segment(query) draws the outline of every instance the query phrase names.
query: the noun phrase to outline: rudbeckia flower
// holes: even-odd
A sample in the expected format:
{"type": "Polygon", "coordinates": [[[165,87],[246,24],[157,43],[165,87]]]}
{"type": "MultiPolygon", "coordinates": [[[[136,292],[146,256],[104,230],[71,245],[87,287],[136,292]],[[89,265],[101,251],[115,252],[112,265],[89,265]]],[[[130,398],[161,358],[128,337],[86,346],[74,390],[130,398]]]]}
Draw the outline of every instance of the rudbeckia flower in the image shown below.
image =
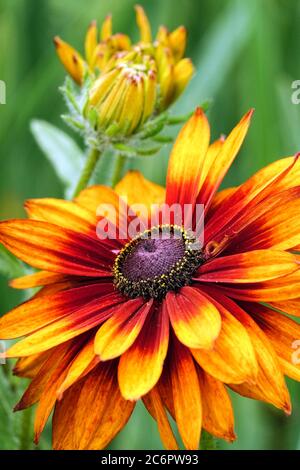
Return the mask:
{"type": "Polygon", "coordinates": [[[6,358],[19,358],[14,371],[18,376],[31,378],[31,383],[15,409],[21,410],[36,403],[35,434],[36,443],[53,409],[53,448],[58,449],[103,449],[126,424],[138,399],[142,399],[148,411],[156,421],[163,444],[168,450],[178,447],[168,416],[175,420],[184,445],[188,449],[198,449],[202,427],[218,438],[235,440],[233,414],[228,387],[241,395],[266,402],[290,414],[291,406],[285,376],[300,380],[300,369],[295,358],[295,343],[300,337],[300,327],[289,315],[299,316],[299,290],[300,282],[299,259],[300,231],[298,209],[300,202],[300,170],[298,157],[289,157],[270,164],[239,186],[218,192],[221,183],[238,152],[247,132],[252,112],[247,113],[228,136],[210,144],[210,128],[205,114],[199,108],[180,132],[170,157],[165,190],[134,171],[127,174],[114,190],[104,186],[93,186],[82,191],[74,201],[50,199],[29,200],[25,205],[29,219],[4,221],[0,225],[0,240],[13,254],[40,271],[12,281],[13,287],[22,289],[43,286],[33,297],[0,319],[0,339],[23,338],[7,349],[6,358]],[[193,230],[198,224],[196,206],[204,207],[204,233],[193,232],[204,241],[199,245],[183,227],[172,223],[152,226],[131,239],[124,230],[134,219],[134,212],[138,212],[141,228],[145,221],[140,206],[153,210],[165,202],[165,206],[190,207],[189,218],[193,230]],[[104,222],[111,232],[116,229],[117,237],[98,237],[104,222]],[[113,207],[116,211],[105,211],[104,207],[113,207]]]}
{"type": "Polygon", "coordinates": [[[183,57],[186,46],[186,30],[182,25],[170,33],[165,27],[160,27],[156,39],[152,39],[151,28],[147,17],[142,7],[138,5],[135,7],[137,23],[140,31],[140,41],[134,45],[128,36],[120,33],[112,34],[112,16],[107,16],[99,33],[97,23],[93,21],[87,31],[85,42],[85,58],[69,44],[58,37],[54,38],[57,53],[60,60],[75,82],[82,86],[86,75],[95,78],[100,75],[106,75],[107,71],[111,69],[113,64],[121,58],[126,62],[126,55],[131,52],[144,56],[143,60],[137,59],[135,64],[130,60],[128,66],[138,75],[142,76],[136,65],[142,62],[152,62],[155,70],[155,83],[159,91],[160,109],[166,109],[184,90],[192,77],[194,70],[191,60],[183,57]]]}

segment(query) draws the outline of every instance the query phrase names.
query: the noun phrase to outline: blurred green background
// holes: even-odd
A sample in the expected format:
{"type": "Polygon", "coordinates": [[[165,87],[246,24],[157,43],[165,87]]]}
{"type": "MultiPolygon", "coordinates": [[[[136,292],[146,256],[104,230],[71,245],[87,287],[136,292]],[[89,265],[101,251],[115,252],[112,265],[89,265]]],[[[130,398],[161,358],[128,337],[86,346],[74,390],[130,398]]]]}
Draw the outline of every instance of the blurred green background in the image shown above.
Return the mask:
{"type": "MultiPolygon", "coordinates": [[[[207,98],[214,98],[214,103],[209,112],[213,137],[228,132],[250,107],[256,108],[253,124],[241,153],[225,181],[225,185],[238,184],[259,168],[280,157],[292,154],[300,150],[300,106],[291,104],[292,82],[300,78],[300,0],[171,0],[145,0],[139,2],[145,7],[155,31],[161,23],[172,29],[183,23],[189,30],[188,54],[193,60],[198,71],[186,92],[174,106],[174,112],[183,113],[190,110],[207,98]]],[[[51,39],[57,34],[81,50],[86,29],[91,19],[103,20],[108,11],[114,14],[114,31],[124,31],[137,40],[138,35],[133,7],[134,0],[87,0],[83,2],[71,0],[0,0],[0,79],[5,81],[7,88],[6,105],[0,105],[0,140],[1,150],[0,173],[0,219],[23,216],[22,202],[27,198],[48,196],[59,197],[63,195],[63,189],[53,170],[36,144],[30,132],[29,123],[32,118],[44,119],[70,132],[59,118],[65,107],[57,87],[63,83],[64,72],[55,55],[51,39]]],[[[270,407],[234,396],[237,441],[233,446],[218,441],[218,447],[228,449],[300,449],[300,385],[289,383],[294,405],[293,415],[288,418],[270,407]]],[[[20,414],[13,415],[10,410],[24,386],[19,380],[8,386],[7,367],[0,367],[0,449],[15,449],[31,441],[31,433],[23,424],[20,414]]],[[[156,427],[149,415],[139,405],[130,423],[115,440],[111,447],[117,449],[156,449],[161,447],[156,427]]],[[[158,157],[130,163],[132,167],[141,168],[148,177],[163,184],[165,179],[166,166],[170,148],[166,146],[158,157]]],[[[22,299],[21,295],[8,288],[6,279],[0,278],[0,302],[2,314],[22,299]]],[[[50,448],[50,427],[48,426],[38,448],[50,448]]]]}

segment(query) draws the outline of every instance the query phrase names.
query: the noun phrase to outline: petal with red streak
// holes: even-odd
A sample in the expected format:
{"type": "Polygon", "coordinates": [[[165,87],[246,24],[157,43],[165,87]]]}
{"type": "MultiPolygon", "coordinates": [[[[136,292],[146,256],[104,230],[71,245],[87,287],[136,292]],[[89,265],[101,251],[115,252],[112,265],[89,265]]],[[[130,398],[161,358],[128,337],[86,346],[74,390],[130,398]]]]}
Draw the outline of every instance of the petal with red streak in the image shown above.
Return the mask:
{"type": "Polygon", "coordinates": [[[183,205],[188,203],[194,205],[199,189],[200,176],[208,148],[210,135],[210,130],[208,121],[203,111],[199,107],[194,114],[181,130],[174,145],[170,158],[167,177],[166,191],[166,203],[170,206],[175,203],[183,205]]]}
{"type": "Polygon", "coordinates": [[[209,294],[209,299],[215,303],[220,312],[222,320],[222,326],[220,334],[215,342],[214,347],[211,351],[200,349],[192,349],[193,356],[200,366],[208,373],[217,379],[225,383],[241,383],[247,381],[255,382],[258,371],[258,367],[255,352],[249,336],[243,325],[232,315],[231,310],[229,310],[215,300],[215,295],[214,291],[205,289],[209,294]]]}
{"type": "Polygon", "coordinates": [[[251,109],[241,120],[228,136],[217,154],[212,154],[212,159],[210,163],[210,167],[207,173],[207,175],[201,187],[197,199],[197,204],[204,204],[207,211],[214,195],[218,189],[223,179],[237,154],[244,140],[248,130],[253,112],[251,109]]]}
{"type": "Polygon", "coordinates": [[[105,361],[119,356],[125,352],[134,342],[139,334],[151,309],[153,302],[152,300],[146,302],[143,298],[139,297],[128,301],[115,310],[111,318],[102,325],[98,331],[95,338],[95,354],[99,355],[101,360],[105,361]]]}
{"type": "Polygon", "coordinates": [[[131,414],[134,407],[134,403],[123,399],[119,391],[116,374],[116,363],[112,361],[99,364],[94,370],[83,379],[68,390],[61,401],[56,406],[53,421],[53,447],[57,450],[99,450],[105,447],[125,425],[131,414]]]}
{"type": "Polygon", "coordinates": [[[17,307],[7,314],[0,318],[0,338],[6,339],[17,338],[33,332],[67,316],[76,312],[90,302],[95,300],[101,302],[101,298],[106,295],[113,292],[113,284],[96,283],[88,285],[74,288],[50,295],[39,296],[25,302],[17,307]]]}
{"type": "Polygon", "coordinates": [[[124,298],[117,294],[112,294],[92,301],[83,306],[66,316],[38,330],[24,339],[13,345],[4,353],[4,357],[22,357],[42,352],[64,342],[76,337],[85,332],[97,326],[109,318],[120,303],[124,302],[124,298]]]}
{"type": "Polygon", "coordinates": [[[296,380],[300,381],[300,365],[298,349],[300,345],[300,325],[294,321],[275,311],[262,305],[248,303],[243,305],[242,305],[247,312],[251,314],[255,321],[260,327],[269,339],[279,359],[280,364],[284,374],[296,380]]]}
{"type": "Polygon", "coordinates": [[[216,307],[200,292],[192,287],[186,286],[181,289],[178,293],[173,292],[169,292],[166,297],[166,304],[172,326],[178,339],[187,346],[193,348],[198,348],[211,349],[221,330],[221,320],[220,315],[216,307]]]}
{"type": "Polygon", "coordinates": [[[159,433],[164,446],[168,450],[177,450],[179,449],[171,427],[169,422],[168,417],[161,398],[159,392],[155,386],[148,394],[143,397],[144,403],[149,412],[152,416],[157,422],[159,433]]]}
{"type": "Polygon", "coordinates": [[[193,359],[188,349],[184,346],[174,337],[172,344],[172,350],[169,363],[174,403],[175,417],[179,432],[185,447],[189,450],[195,450],[199,448],[199,444],[202,424],[202,413],[201,392],[197,374],[193,359]]]}
{"type": "Polygon", "coordinates": [[[205,263],[198,269],[194,279],[201,282],[246,283],[252,283],[272,280],[289,274],[299,269],[299,263],[295,255],[283,251],[273,250],[257,250],[223,257],[219,257],[205,263]]]}
{"type": "Polygon", "coordinates": [[[12,253],[23,261],[39,269],[57,272],[67,274],[98,277],[111,276],[110,268],[114,259],[113,253],[106,248],[102,243],[89,237],[70,230],[61,228],[55,225],[45,222],[33,220],[13,220],[0,222],[0,240],[12,253]]]}
{"type": "Polygon", "coordinates": [[[165,358],[168,350],[169,334],[169,318],[164,304],[162,307],[153,308],[149,314],[139,335],[131,347],[121,356],[118,371],[118,379],[121,392],[125,399],[136,400],[150,391],[155,386],[161,375],[165,358]]]}
{"type": "Polygon", "coordinates": [[[234,431],[234,418],[231,400],[225,387],[222,383],[198,368],[198,376],[201,390],[203,414],[203,428],[208,432],[214,436],[232,442],[236,437],[234,431]]]}
{"type": "Polygon", "coordinates": [[[249,221],[249,213],[253,214],[263,201],[267,203],[270,196],[278,193],[284,190],[298,185],[300,176],[300,160],[293,157],[289,157],[278,161],[269,165],[258,172],[243,184],[237,188],[219,204],[218,208],[213,210],[213,214],[208,213],[206,218],[205,235],[206,242],[213,240],[220,242],[229,231],[236,234],[236,221],[241,225],[241,220],[249,221]]]}

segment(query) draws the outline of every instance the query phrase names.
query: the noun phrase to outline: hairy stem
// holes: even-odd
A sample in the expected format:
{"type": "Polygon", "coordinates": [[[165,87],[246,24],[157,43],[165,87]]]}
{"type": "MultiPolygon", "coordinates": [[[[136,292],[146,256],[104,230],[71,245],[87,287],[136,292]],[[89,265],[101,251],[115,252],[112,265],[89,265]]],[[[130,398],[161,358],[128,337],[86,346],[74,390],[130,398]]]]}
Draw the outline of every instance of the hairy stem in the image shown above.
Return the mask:
{"type": "Polygon", "coordinates": [[[94,148],[92,148],[89,153],[86,162],[79,180],[74,192],[73,197],[74,198],[85,188],[86,188],[98,162],[101,155],[101,153],[98,149],[94,148]]]}
{"type": "Polygon", "coordinates": [[[114,170],[113,169],[112,181],[111,183],[113,188],[114,188],[116,184],[120,181],[125,164],[127,159],[125,155],[120,154],[116,156],[116,160],[114,170]]]}

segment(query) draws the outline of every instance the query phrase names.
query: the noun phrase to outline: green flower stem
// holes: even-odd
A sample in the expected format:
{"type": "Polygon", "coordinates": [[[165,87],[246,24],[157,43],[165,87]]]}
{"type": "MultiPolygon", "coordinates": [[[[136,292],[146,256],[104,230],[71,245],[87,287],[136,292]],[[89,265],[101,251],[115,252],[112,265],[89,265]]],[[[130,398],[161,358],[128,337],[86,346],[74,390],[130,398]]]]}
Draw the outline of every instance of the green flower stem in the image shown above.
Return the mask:
{"type": "Polygon", "coordinates": [[[101,155],[101,153],[98,149],[94,148],[92,148],[89,153],[84,167],[78,183],[76,187],[73,196],[74,199],[84,188],[86,188],[98,162],[101,155]]]}
{"type": "Polygon", "coordinates": [[[115,166],[113,171],[112,180],[111,182],[113,189],[115,186],[120,180],[121,179],[123,170],[127,160],[127,157],[121,154],[117,154],[116,159],[115,166]]]}

